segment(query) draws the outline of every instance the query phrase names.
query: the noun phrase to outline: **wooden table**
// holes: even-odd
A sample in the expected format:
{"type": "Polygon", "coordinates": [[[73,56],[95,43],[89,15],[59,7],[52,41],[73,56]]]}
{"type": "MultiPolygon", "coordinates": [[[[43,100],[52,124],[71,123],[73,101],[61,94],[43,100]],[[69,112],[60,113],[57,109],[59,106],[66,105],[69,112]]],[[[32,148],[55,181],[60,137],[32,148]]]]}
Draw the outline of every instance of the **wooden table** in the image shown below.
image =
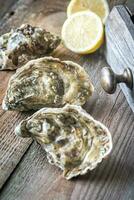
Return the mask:
{"type": "MultiPolygon", "coordinates": [[[[14,131],[15,126],[25,117],[30,114],[25,113],[11,112],[6,112],[0,109],[0,185],[1,189],[0,196],[0,200],[86,200],[134,200],[134,116],[120,88],[119,87],[114,95],[107,95],[102,89],[100,85],[100,71],[102,67],[107,66],[103,52],[103,48],[93,54],[85,56],[80,56],[73,53],[68,50],[61,45],[53,54],[54,57],[61,58],[63,60],[70,60],[75,61],[83,66],[88,72],[95,87],[95,91],[93,97],[88,101],[84,107],[93,117],[102,122],[110,129],[113,139],[113,150],[110,156],[94,170],[86,175],[74,179],[70,181],[65,180],[62,176],[61,170],[54,166],[51,166],[47,161],[45,153],[36,143],[28,139],[22,139],[15,136],[14,131]]],[[[40,26],[54,33],[59,34],[63,23],[66,18],[66,8],[69,1],[65,0],[20,0],[18,1],[0,0],[0,12],[1,10],[0,31],[1,34],[9,31],[11,27],[16,27],[24,23],[40,26]]],[[[4,96],[8,81],[11,76],[14,72],[0,72],[0,104],[4,96]]],[[[127,1],[111,0],[109,2],[111,8],[116,4],[123,3],[127,1]]]]}

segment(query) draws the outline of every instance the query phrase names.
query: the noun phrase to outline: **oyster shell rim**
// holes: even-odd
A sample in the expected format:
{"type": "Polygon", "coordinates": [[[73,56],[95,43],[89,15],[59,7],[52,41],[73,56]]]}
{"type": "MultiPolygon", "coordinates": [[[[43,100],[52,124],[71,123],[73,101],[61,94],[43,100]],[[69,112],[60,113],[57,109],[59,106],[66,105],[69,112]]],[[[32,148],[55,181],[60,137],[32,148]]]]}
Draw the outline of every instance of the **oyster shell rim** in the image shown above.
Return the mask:
{"type": "MultiPolygon", "coordinates": [[[[80,115],[86,117],[91,120],[98,125],[100,125],[104,131],[105,131],[108,138],[109,149],[107,150],[105,154],[101,155],[97,161],[95,162],[93,167],[91,169],[90,166],[86,167],[82,172],[82,170],[78,172],[75,174],[71,175],[67,177],[66,176],[64,177],[68,180],[79,175],[83,175],[87,173],[89,171],[91,171],[97,167],[99,163],[101,163],[110,153],[113,147],[112,138],[111,134],[107,127],[103,124],[100,122],[96,120],[81,107],[82,106],[66,104],[63,108],[43,108],[34,113],[34,114],[26,119],[22,120],[19,124],[15,129],[15,134],[18,136],[22,136],[20,135],[21,129],[21,125],[25,120],[29,121],[28,120],[37,115],[41,112],[44,111],[47,113],[48,111],[54,113],[59,114],[59,110],[61,110],[63,111],[69,108],[74,109],[78,111],[80,115]]],[[[56,166],[57,166],[63,170],[64,170],[61,166],[55,163],[53,164],[56,166]]],[[[44,149],[46,153],[52,155],[44,148],[42,149],[44,149]]],[[[52,164],[48,158],[47,156],[48,163],[52,164]]],[[[43,146],[40,143],[41,147],[43,146]]]]}
{"type": "MultiPolygon", "coordinates": [[[[1,61],[0,71],[12,71],[16,70],[24,65],[29,61],[33,59],[37,59],[44,56],[43,55],[49,56],[48,55],[51,53],[61,44],[61,38],[59,35],[52,33],[44,28],[39,26],[35,26],[31,24],[27,23],[24,23],[19,26],[12,28],[7,32],[0,35],[0,48],[3,55],[4,53],[3,61],[1,58],[0,62],[1,61]],[[29,47],[24,50],[29,49],[28,51],[31,53],[24,53],[21,49],[25,47],[25,46],[25,42],[24,45],[20,44],[16,48],[12,49],[8,48],[8,43],[14,34],[19,34],[19,32],[21,32],[20,35],[23,35],[28,41],[26,44],[29,47]],[[41,47],[39,48],[40,44],[36,44],[38,37],[36,35],[36,42],[35,41],[35,34],[38,34],[39,31],[41,31],[42,38],[44,38],[44,43],[45,43],[44,47],[42,51],[43,52],[39,54],[31,51],[31,46],[32,44],[33,46],[33,50],[35,48],[34,46],[36,45],[36,49],[41,51],[41,47]],[[10,55],[11,53],[14,54],[15,52],[17,60],[20,56],[25,55],[25,57],[30,56],[31,56],[30,60],[28,57],[26,62],[22,62],[21,64],[16,64],[13,62],[13,58],[12,59],[8,57],[13,57],[10,55]],[[24,32],[26,28],[26,31],[29,31],[29,28],[34,30],[33,31],[31,34],[24,32]],[[5,40],[6,40],[6,47],[3,46],[2,44],[3,44],[5,40]],[[32,42],[36,43],[34,45],[32,43],[32,42]],[[45,50],[45,54],[43,51],[43,50],[45,50]],[[20,54],[16,53],[19,52],[20,52],[20,54]],[[5,59],[6,57],[7,59],[7,60],[5,59]],[[28,38],[27,36],[28,34],[28,38]]],[[[33,51],[37,52],[36,50],[33,51]]],[[[16,42],[12,43],[15,44],[15,43],[16,42]]]]}
{"type": "MultiPolygon", "coordinates": [[[[67,60],[63,61],[58,58],[57,58],[50,56],[47,56],[43,57],[35,59],[29,61],[24,65],[16,69],[16,73],[12,75],[8,83],[7,89],[6,90],[5,95],[2,102],[2,109],[6,111],[8,110],[25,111],[32,110],[36,110],[36,111],[40,109],[33,109],[35,108],[26,110],[12,109],[8,109],[8,106],[6,104],[6,99],[8,96],[8,91],[10,87],[10,84],[13,80],[14,79],[22,72],[26,69],[26,70],[30,69],[33,64],[34,66],[36,62],[38,63],[43,61],[45,58],[45,60],[56,61],[64,65],[64,64],[71,65],[75,67],[79,70],[81,71],[78,73],[82,72],[83,76],[84,74],[85,79],[89,84],[88,89],[90,93],[89,93],[88,97],[84,102],[83,104],[82,102],[79,104],[74,104],[77,105],[84,105],[87,101],[92,95],[94,91],[94,87],[92,83],[88,74],[82,66],[72,61],[67,60]]],[[[65,103],[60,106],[62,107],[64,106],[68,103],[64,102],[65,103]]],[[[71,89],[70,92],[71,94],[71,89]]],[[[45,105],[44,106],[45,108],[45,105]]]]}

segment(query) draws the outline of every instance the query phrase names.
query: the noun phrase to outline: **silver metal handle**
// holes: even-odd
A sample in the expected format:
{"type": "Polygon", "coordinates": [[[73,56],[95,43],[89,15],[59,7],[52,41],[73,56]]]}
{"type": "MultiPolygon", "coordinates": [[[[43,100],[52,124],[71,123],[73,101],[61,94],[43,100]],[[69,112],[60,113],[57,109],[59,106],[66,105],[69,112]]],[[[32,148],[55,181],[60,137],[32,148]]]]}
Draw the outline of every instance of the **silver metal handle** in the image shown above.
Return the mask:
{"type": "Polygon", "coordinates": [[[102,87],[107,93],[112,94],[116,91],[117,85],[119,83],[125,83],[131,90],[133,87],[133,75],[131,69],[127,68],[126,68],[122,74],[115,74],[111,68],[105,67],[104,67],[101,72],[101,85],[102,87]]]}

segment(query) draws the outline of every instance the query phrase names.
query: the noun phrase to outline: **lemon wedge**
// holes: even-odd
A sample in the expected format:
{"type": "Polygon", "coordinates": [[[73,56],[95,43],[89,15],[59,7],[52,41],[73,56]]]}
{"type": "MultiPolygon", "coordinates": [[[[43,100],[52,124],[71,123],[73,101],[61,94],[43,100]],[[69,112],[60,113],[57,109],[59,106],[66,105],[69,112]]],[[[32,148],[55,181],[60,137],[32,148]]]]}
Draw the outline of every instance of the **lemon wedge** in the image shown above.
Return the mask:
{"type": "Polygon", "coordinates": [[[99,16],[94,13],[90,11],[82,11],[72,15],[72,16],[67,19],[63,25],[61,35],[62,35],[62,39],[65,46],[72,51],[79,54],[86,54],[91,53],[95,51],[102,45],[104,38],[104,27],[101,20],[99,16]]]}
{"type": "Polygon", "coordinates": [[[82,11],[89,10],[96,13],[102,20],[102,21],[104,24],[106,20],[109,13],[109,8],[108,4],[106,0],[71,0],[70,4],[68,5],[67,12],[67,16],[69,17],[73,14],[77,12],[82,11]]]}

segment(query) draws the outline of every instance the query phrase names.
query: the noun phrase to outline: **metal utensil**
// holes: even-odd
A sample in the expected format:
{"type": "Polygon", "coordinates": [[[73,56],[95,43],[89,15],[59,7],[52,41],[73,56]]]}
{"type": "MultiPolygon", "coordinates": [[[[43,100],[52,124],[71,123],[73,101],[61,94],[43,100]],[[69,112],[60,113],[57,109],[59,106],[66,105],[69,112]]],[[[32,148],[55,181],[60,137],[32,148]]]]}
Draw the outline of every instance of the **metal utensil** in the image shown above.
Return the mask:
{"type": "Polygon", "coordinates": [[[114,73],[112,69],[107,67],[104,67],[101,72],[101,85],[102,87],[107,93],[112,94],[116,91],[117,84],[120,83],[124,83],[126,84],[128,88],[132,89],[133,87],[133,76],[132,71],[128,68],[126,68],[122,74],[118,74],[114,73]]]}
{"type": "Polygon", "coordinates": [[[114,93],[118,84],[119,84],[125,96],[127,101],[133,112],[134,112],[134,0],[129,0],[127,4],[125,5],[119,5],[114,7],[110,13],[106,22],[105,27],[105,36],[106,40],[105,45],[105,54],[106,60],[110,67],[110,69],[102,69],[101,78],[101,83],[104,90],[109,93],[114,93]]]}

